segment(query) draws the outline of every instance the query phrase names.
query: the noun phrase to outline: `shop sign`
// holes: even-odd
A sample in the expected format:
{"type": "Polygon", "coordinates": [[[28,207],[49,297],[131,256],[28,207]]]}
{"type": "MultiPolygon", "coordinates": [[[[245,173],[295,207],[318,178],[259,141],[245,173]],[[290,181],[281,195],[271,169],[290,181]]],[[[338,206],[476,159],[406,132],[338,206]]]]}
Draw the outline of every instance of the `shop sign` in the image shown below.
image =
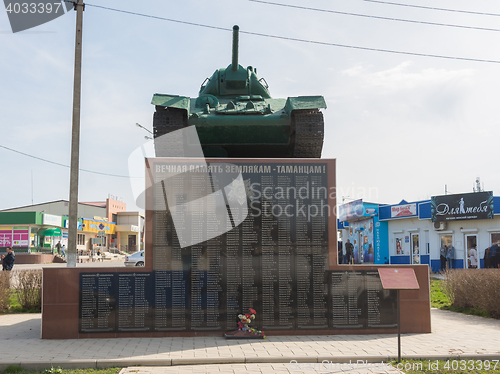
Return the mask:
{"type": "Polygon", "coordinates": [[[103,231],[107,234],[114,234],[115,232],[115,224],[113,223],[106,222],[102,222],[91,220],[86,220],[84,219],[81,227],[83,231],[93,232],[98,233],[99,231],[103,231]]]}
{"type": "Polygon", "coordinates": [[[7,227],[0,227],[0,247],[12,246],[13,247],[27,247],[29,244],[29,228],[7,227]]]}
{"type": "Polygon", "coordinates": [[[494,209],[493,194],[492,190],[487,192],[482,192],[463,194],[459,194],[436,196],[431,197],[431,222],[459,220],[486,219],[494,219],[494,209]]]}
{"type": "Polygon", "coordinates": [[[404,217],[412,216],[416,216],[417,212],[417,205],[418,204],[414,203],[413,204],[409,204],[394,206],[391,207],[391,218],[404,217]]]}
{"type": "Polygon", "coordinates": [[[360,200],[353,201],[339,206],[339,220],[342,221],[347,221],[363,217],[363,203],[362,199],[358,199],[360,200]]]}
{"type": "Polygon", "coordinates": [[[60,216],[48,214],[43,213],[43,224],[46,225],[58,226],[59,228],[61,225],[61,223],[62,217],[60,216]]]}
{"type": "MultiPolygon", "coordinates": [[[[80,219],[78,219],[77,224],[77,230],[83,230],[85,226],[82,226],[82,220],[80,219]]],[[[68,229],[69,227],[69,219],[66,219],[64,223],[64,228],[68,229]]]]}

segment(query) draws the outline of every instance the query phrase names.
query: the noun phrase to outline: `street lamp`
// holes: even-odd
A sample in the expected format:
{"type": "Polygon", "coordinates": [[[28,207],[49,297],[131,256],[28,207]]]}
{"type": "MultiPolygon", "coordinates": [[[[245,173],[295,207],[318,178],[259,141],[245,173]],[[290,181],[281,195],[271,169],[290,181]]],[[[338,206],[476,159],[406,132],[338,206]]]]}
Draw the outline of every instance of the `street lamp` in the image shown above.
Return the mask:
{"type": "Polygon", "coordinates": [[[145,136],[143,137],[147,140],[153,140],[153,138],[149,136],[145,136]]]}
{"type": "Polygon", "coordinates": [[[153,135],[153,133],[151,131],[140,124],[138,123],[136,123],[136,126],[141,128],[147,131],[151,134],[153,135]]]}

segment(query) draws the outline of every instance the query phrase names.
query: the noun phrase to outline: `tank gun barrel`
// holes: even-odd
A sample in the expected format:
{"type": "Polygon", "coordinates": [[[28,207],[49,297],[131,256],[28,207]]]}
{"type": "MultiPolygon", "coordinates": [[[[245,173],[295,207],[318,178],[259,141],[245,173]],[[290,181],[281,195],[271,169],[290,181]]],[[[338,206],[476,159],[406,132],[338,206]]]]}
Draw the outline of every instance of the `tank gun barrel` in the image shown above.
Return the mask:
{"type": "Polygon", "coordinates": [[[239,35],[239,26],[235,25],[233,27],[233,35],[232,56],[232,65],[231,70],[235,72],[238,71],[238,55],[239,35]]]}

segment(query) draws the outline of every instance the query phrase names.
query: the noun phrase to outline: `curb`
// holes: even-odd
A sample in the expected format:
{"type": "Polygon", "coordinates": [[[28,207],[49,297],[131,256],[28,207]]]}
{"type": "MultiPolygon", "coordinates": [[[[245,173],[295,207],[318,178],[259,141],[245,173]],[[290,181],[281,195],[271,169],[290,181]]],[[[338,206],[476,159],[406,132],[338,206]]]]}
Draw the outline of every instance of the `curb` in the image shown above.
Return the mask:
{"type": "MultiPolygon", "coordinates": [[[[5,370],[9,365],[18,366],[27,370],[39,370],[54,367],[60,367],[64,369],[86,368],[97,369],[116,367],[143,366],[170,366],[193,365],[236,364],[279,363],[298,363],[349,364],[386,363],[390,361],[397,360],[397,356],[333,356],[329,357],[323,356],[269,356],[265,357],[205,357],[153,359],[155,358],[131,358],[99,359],[95,360],[89,359],[54,361],[26,361],[21,363],[17,362],[2,362],[0,365],[0,370],[5,370]]],[[[430,361],[441,360],[472,360],[491,361],[500,359],[500,354],[489,354],[437,355],[427,356],[415,354],[413,355],[403,355],[401,359],[430,361]]]]}

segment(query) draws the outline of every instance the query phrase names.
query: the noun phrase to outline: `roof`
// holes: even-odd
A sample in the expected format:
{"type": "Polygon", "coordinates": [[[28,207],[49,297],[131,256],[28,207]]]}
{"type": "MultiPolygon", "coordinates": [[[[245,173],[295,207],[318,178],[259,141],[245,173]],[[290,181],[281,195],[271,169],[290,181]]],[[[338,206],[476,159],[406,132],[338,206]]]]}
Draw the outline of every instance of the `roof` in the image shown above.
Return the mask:
{"type": "Polygon", "coordinates": [[[54,200],[56,201],[43,202],[45,203],[32,204],[18,207],[14,207],[0,210],[0,212],[7,211],[8,211],[21,208],[34,207],[38,206],[43,205],[54,203],[63,202],[68,202],[68,200],[54,200]]]}
{"type": "MultiPolygon", "coordinates": [[[[64,203],[69,204],[69,200],[64,200],[60,199],[62,200],[57,200],[45,202],[43,203],[33,204],[22,206],[9,208],[5,209],[1,209],[0,212],[7,212],[14,211],[18,209],[22,209],[26,208],[33,207],[33,211],[37,211],[36,207],[44,206],[49,204],[60,203],[64,203]]],[[[77,204],[81,205],[85,205],[92,206],[100,208],[106,208],[106,202],[80,202],[77,204]]]]}
{"type": "Polygon", "coordinates": [[[81,202],[78,204],[94,206],[97,207],[106,208],[106,202],[81,202]]]}

